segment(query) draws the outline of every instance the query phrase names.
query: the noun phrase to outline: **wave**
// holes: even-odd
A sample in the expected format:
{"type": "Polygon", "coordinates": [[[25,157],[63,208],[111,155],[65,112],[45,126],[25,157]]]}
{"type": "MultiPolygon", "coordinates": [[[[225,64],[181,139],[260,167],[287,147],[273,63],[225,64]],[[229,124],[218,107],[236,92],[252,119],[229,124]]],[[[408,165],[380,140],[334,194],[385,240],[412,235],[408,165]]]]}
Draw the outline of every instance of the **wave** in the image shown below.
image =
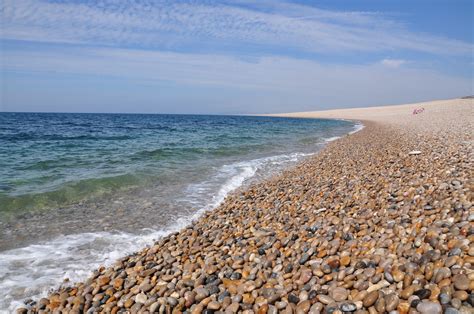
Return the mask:
{"type": "Polygon", "coordinates": [[[360,131],[365,127],[361,122],[357,122],[354,127],[354,128],[355,129],[350,132],[349,133],[349,134],[353,134],[360,131]]]}
{"type": "MultiPolygon", "coordinates": [[[[350,135],[358,132],[362,130],[365,126],[360,122],[356,122],[356,123],[353,128],[348,134],[350,135]]],[[[327,142],[331,142],[336,140],[342,137],[340,136],[333,136],[335,137],[330,137],[325,139],[324,141],[327,142]]],[[[337,119],[340,120],[345,121],[349,121],[351,120],[341,119],[337,119]]]]}
{"type": "Polygon", "coordinates": [[[200,217],[203,213],[216,207],[224,201],[225,197],[243,185],[259,172],[268,173],[268,169],[298,161],[301,158],[313,154],[294,153],[287,155],[280,155],[233,163],[219,168],[214,176],[208,180],[188,186],[186,199],[181,200],[199,206],[197,210],[192,213],[184,213],[177,217],[168,227],[159,230],[151,229],[144,229],[134,234],[123,232],[100,232],[76,234],[64,236],[42,243],[0,252],[0,308],[7,308],[11,311],[22,305],[25,298],[32,298],[37,299],[47,295],[50,288],[63,284],[66,277],[69,282],[77,282],[83,280],[89,276],[91,271],[102,265],[109,265],[118,259],[150,245],[156,240],[173,232],[179,231],[200,217]]]}
{"type": "Polygon", "coordinates": [[[323,141],[327,142],[331,142],[336,140],[342,137],[338,136],[336,136],[334,137],[327,138],[323,141]]]}
{"type": "Polygon", "coordinates": [[[39,298],[47,295],[49,288],[58,286],[66,277],[73,282],[86,278],[92,270],[101,265],[107,264],[148,244],[167,232],[145,231],[139,234],[99,232],[70,235],[54,239],[45,243],[33,245],[0,253],[0,284],[2,288],[0,292],[0,308],[7,309],[12,312],[18,307],[22,305],[25,298],[39,298]]]}
{"type": "Polygon", "coordinates": [[[213,208],[219,205],[229,193],[243,185],[245,181],[256,175],[258,171],[264,172],[268,172],[266,168],[280,169],[283,165],[298,161],[300,158],[312,155],[314,153],[292,153],[255,159],[248,161],[244,161],[222,166],[216,175],[210,180],[188,186],[186,196],[187,201],[197,206],[201,205],[201,210],[198,215],[205,211],[213,208]],[[200,203],[204,196],[211,194],[212,189],[218,184],[216,183],[224,181],[219,189],[205,205],[200,203]]]}
{"type": "Polygon", "coordinates": [[[337,118],[339,119],[333,119],[335,120],[344,121],[348,122],[355,123],[353,127],[353,130],[348,133],[349,134],[353,134],[360,131],[365,127],[362,122],[358,121],[351,120],[347,119],[337,118]]]}
{"type": "MultiPolygon", "coordinates": [[[[200,217],[203,213],[216,207],[223,202],[230,193],[258,179],[265,178],[286,166],[314,153],[291,153],[231,163],[214,168],[212,175],[206,180],[186,186],[183,198],[176,201],[186,203],[196,210],[184,211],[173,218],[165,228],[155,229],[141,229],[133,233],[127,232],[98,232],[74,234],[60,237],[40,243],[6,251],[0,253],[0,309],[7,309],[13,312],[27,298],[37,299],[46,295],[51,288],[83,280],[89,276],[91,271],[102,265],[108,266],[120,258],[152,244],[155,240],[184,228],[200,217]],[[62,281],[66,278],[70,279],[66,284],[62,281]]],[[[133,157],[154,159],[159,156],[175,155],[176,150],[158,150],[142,151],[133,157]]],[[[191,147],[190,151],[185,149],[181,154],[194,156],[208,153],[213,154],[227,154],[227,151],[214,150],[210,148],[194,151],[191,147]]],[[[113,182],[89,182],[83,181],[83,189],[95,184],[95,190],[103,183],[107,185],[113,182]]],[[[236,158],[240,154],[232,147],[226,147],[232,150],[236,158]]],[[[254,151],[255,147],[248,146],[239,147],[235,149],[244,149],[248,147],[254,151]]],[[[119,184],[123,180],[116,180],[112,179],[114,184],[119,184]]],[[[127,183],[129,179],[134,183],[134,178],[124,178],[127,183]]]]}

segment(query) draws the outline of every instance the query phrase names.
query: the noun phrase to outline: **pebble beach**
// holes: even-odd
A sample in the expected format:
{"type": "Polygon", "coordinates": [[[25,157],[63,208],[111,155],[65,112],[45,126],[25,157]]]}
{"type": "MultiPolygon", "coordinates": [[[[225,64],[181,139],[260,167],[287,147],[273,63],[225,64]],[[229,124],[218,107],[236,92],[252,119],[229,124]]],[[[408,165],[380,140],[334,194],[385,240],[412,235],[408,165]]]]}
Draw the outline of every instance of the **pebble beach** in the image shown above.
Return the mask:
{"type": "Polygon", "coordinates": [[[153,245],[117,261],[111,266],[98,268],[84,283],[65,284],[45,298],[29,301],[17,313],[263,313],[423,313],[474,313],[474,258],[473,159],[474,99],[467,98],[394,106],[286,114],[278,115],[302,118],[334,118],[361,121],[365,127],[360,131],[331,142],[319,153],[269,179],[232,194],[218,207],[209,211],[183,230],[160,239],[153,245]]]}

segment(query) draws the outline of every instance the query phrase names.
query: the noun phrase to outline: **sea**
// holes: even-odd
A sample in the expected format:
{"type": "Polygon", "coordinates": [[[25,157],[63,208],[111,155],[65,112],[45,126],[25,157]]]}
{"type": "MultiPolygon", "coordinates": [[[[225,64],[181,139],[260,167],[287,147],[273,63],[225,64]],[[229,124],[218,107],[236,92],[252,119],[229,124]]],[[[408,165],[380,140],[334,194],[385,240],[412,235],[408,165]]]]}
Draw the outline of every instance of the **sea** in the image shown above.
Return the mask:
{"type": "Polygon", "coordinates": [[[351,121],[245,116],[138,114],[15,113],[0,113],[0,310],[12,311],[24,302],[44,296],[52,289],[72,282],[84,280],[99,265],[110,265],[115,260],[151,244],[159,238],[189,225],[204,212],[218,206],[228,194],[276,174],[301,160],[318,152],[327,142],[356,131],[363,126],[351,121]]]}

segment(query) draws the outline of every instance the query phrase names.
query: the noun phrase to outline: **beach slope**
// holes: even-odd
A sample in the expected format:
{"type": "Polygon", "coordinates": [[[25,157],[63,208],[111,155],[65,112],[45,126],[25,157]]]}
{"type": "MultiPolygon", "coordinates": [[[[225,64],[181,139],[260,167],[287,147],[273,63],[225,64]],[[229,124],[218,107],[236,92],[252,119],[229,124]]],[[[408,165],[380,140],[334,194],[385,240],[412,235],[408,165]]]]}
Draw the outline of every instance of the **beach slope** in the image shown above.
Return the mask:
{"type": "Polygon", "coordinates": [[[248,313],[416,313],[443,313],[472,313],[474,280],[474,213],[472,209],[472,161],[473,99],[457,99],[398,106],[284,114],[278,116],[309,118],[342,118],[362,121],[365,126],[361,131],[332,142],[318,154],[275,177],[229,197],[216,209],[208,212],[196,222],[180,232],[165,237],[152,246],[118,261],[111,267],[98,269],[86,282],[57,290],[27,309],[32,312],[45,311],[82,312],[181,313],[243,312],[248,313]],[[419,113],[413,114],[414,109],[422,109],[419,113]]]}

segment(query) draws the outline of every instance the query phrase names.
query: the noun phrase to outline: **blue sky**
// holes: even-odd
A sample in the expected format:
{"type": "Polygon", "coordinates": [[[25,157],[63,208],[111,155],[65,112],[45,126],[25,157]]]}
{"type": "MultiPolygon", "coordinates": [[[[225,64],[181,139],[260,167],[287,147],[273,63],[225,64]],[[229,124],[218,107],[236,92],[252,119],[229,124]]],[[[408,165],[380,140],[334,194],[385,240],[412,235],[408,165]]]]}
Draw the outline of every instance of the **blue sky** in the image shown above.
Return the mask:
{"type": "Polygon", "coordinates": [[[353,1],[328,0],[320,1],[207,1],[98,0],[94,1],[26,0],[3,0],[0,5],[1,14],[0,111],[106,112],[183,113],[209,113],[224,114],[282,112],[390,104],[456,97],[473,93],[473,1],[452,0],[410,1],[379,0],[353,1]]]}

